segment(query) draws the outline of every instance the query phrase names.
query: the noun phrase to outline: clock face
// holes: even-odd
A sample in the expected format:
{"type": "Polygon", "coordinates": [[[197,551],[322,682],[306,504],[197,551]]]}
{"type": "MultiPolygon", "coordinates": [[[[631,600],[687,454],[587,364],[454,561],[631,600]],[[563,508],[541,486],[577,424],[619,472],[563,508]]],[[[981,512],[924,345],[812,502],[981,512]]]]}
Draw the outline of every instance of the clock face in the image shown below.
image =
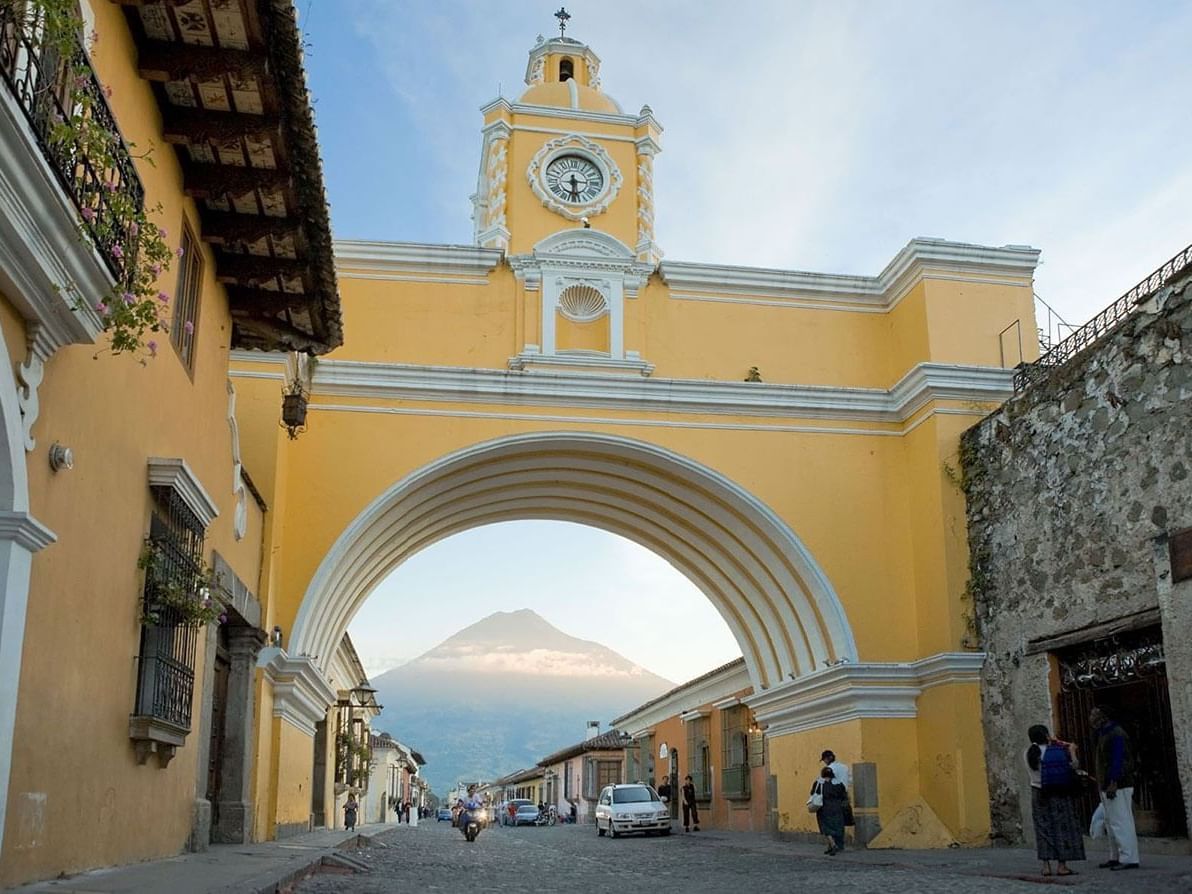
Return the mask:
{"type": "Polygon", "coordinates": [[[599,167],[587,158],[577,155],[562,155],[551,161],[547,166],[545,172],[545,182],[550,191],[559,199],[570,204],[580,205],[593,201],[601,194],[604,186],[604,177],[599,167]]]}

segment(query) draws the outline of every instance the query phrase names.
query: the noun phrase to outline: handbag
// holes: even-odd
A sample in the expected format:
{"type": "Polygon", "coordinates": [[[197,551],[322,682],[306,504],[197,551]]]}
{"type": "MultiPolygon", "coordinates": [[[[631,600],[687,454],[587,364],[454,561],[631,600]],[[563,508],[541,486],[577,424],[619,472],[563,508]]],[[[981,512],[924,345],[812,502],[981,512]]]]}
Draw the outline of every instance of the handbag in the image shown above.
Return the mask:
{"type": "Polygon", "coordinates": [[[822,782],[817,782],[806,802],[809,813],[817,813],[822,808],[823,804],[822,782]]]}
{"type": "Polygon", "coordinates": [[[847,803],[843,806],[843,825],[847,827],[855,827],[855,820],[852,805],[847,803]]]}

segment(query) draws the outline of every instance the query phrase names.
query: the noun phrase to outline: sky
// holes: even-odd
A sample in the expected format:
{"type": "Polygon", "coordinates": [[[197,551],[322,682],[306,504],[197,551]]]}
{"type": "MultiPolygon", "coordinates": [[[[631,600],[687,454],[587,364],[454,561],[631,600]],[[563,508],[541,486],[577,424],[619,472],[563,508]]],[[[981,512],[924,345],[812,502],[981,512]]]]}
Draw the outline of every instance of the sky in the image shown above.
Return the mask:
{"type": "MultiPolygon", "coordinates": [[[[1043,250],[1035,290],[1067,322],[1079,325],[1192,240],[1192,117],[1184,113],[1192,90],[1192,4],[1184,2],[875,2],[573,0],[568,34],[590,44],[602,59],[603,88],[631,113],[648,103],[665,128],[655,165],[656,239],[670,259],[874,275],[914,236],[931,236],[990,245],[1027,244],[1043,250]]],[[[298,0],[335,234],[341,238],[468,244],[472,239],[469,202],[479,166],[481,106],[499,95],[517,98],[535,35],[556,33],[553,2],[452,0],[298,0]]],[[[483,614],[482,606],[537,607],[517,568],[506,581],[489,574],[490,564],[523,547],[517,535],[498,529],[454,537],[408,563],[380,590],[351,631],[369,665],[412,657],[483,614]],[[408,616],[419,591],[452,612],[425,611],[420,637],[390,637],[393,644],[368,645],[387,604],[391,621],[408,616]]],[[[551,542],[574,561],[553,585],[554,609],[539,612],[568,632],[595,638],[662,675],[681,680],[692,660],[639,651],[634,624],[609,623],[608,635],[566,627],[581,605],[558,592],[578,580],[588,605],[643,591],[633,577],[652,560],[601,532],[559,528],[551,542]],[[610,575],[609,556],[622,563],[624,574],[610,575]]],[[[702,596],[682,582],[666,581],[658,618],[708,607],[702,596]]],[[[726,630],[711,625],[706,650],[711,668],[726,630]]]]}
{"type": "Polygon", "coordinates": [[[350,625],[349,634],[370,676],[422,654],[453,633],[495,612],[530,608],[563,632],[606,645],[638,664],[677,683],[741,656],[741,651],[724,622],[707,598],[665,560],[621,537],[576,524],[542,521],[523,521],[490,525],[459,534],[417,553],[377,588],[350,625]]]}

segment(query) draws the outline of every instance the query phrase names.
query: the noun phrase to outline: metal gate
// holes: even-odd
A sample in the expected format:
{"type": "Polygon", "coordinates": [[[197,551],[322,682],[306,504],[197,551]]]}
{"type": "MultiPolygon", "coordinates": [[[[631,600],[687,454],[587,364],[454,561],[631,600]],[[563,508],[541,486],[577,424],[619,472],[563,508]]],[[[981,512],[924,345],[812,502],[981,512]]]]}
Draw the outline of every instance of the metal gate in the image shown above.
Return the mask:
{"type": "MultiPolygon", "coordinates": [[[[1099,704],[1126,732],[1136,755],[1137,777],[1134,793],[1136,819],[1139,835],[1164,836],[1186,836],[1187,828],[1179,782],[1161,632],[1157,627],[1082,645],[1057,653],[1060,667],[1061,690],[1058,697],[1058,737],[1076,743],[1082,767],[1093,773],[1095,738],[1088,718],[1092,707],[1099,704]]],[[[1100,799],[1092,785],[1082,795],[1080,802],[1085,828],[1100,799]]]]}

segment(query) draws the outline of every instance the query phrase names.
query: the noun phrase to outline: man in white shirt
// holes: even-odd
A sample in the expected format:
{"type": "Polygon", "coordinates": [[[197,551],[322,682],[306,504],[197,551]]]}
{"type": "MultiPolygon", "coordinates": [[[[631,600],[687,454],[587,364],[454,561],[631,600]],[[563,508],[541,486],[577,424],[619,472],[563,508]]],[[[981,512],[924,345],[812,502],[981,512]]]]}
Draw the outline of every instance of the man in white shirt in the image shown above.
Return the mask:
{"type": "Polygon", "coordinates": [[[835,781],[840,783],[848,788],[851,783],[851,779],[848,766],[838,761],[833,751],[829,750],[824,750],[821,755],[821,760],[826,766],[832,770],[835,781]]]}

